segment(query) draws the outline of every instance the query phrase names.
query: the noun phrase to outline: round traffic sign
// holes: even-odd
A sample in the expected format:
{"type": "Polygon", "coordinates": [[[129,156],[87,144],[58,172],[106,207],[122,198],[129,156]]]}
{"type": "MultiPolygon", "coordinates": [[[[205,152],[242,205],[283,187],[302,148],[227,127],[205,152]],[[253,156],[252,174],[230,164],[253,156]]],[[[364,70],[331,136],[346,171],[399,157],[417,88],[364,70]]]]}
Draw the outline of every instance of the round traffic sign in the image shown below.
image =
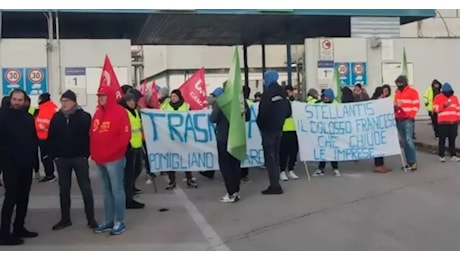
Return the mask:
{"type": "Polygon", "coordinates": [[[19,82],[21,78],[21,72],[19,70],[15,69],[8,69],[5,73],[5,75],[4,75],[7,82],[11,84],[15,84],[19,82]]]}
{"type": "Polygon", "coordinates": [[[342,63],[338,65],[338,73],[342,76],[346,75],[348,72],[348,68],[347,64],[342,63]]]}
{"type": "Polygon", "coordinates": [[[29,80],[33,83],[41,83],[43,81],[44,77],[43,71],[40,69],[31,69],[28,74],[28,76],[29,80]]]}
{"type": "Polygon", "coordinates": [[[358,63],[354,64],[353,70],[355,74],[359,76],[362,75],[363,75],[364,71],[364,67],[362,63],[358,63]]]}
{"type": "Polygon", "coordinates": [[[330,49],[332,45],[330,40],[323,40],[321,44],[321,45],[324,50],[328,50],[330,49]]]}

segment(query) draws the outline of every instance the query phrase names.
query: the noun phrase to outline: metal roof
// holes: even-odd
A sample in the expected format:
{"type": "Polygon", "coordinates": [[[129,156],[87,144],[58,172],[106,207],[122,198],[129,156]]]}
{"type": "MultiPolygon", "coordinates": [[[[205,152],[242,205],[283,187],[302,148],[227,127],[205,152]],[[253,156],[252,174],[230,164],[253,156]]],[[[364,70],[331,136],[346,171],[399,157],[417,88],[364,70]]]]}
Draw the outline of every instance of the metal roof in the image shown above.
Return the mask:
{"type": "Polygon", "coordinates": [[[60,24],[60,39],[66,39],[87,38],[92,39],[116,39],[120,38],[131,39],[133,44],[140,45],[236,45],[261,43],[272,44],[285,43],[288,39],[294,44],[302,44],[305,38],[314,37],[350,37],[350,16],[383,16],[400,17],[403,24],[435,16],[435,9],[412,9],[408,10],[398,9],[367,10],[363,9],[303,9],[281,10],[229,9],[159,10],[137,9],[139,10],[3,10],[2,15],[2,38],[47,38],[48,34],[47,22],[42,12],[47,11],[58,12],[60,24]]]}

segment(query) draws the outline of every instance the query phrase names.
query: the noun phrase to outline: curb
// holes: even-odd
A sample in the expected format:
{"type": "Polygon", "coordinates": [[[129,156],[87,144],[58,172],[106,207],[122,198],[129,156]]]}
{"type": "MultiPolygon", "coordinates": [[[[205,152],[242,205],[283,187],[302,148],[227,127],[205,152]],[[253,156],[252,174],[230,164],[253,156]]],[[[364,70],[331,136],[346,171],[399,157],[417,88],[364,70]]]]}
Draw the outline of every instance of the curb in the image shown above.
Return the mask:
{"type": "MultiPolygon", "coordinates": [[[[419,141],[415,141],[416,148],[418,151],[433,154],[437,154],[438,152],[438,145],[436,144],[432,144],[424,143],[419,141]]],[[[456,148],[457,153],[460,153],[460,148],[456,148]]],[[[446,149],[447,151],[447,148],[446,149]]]]}

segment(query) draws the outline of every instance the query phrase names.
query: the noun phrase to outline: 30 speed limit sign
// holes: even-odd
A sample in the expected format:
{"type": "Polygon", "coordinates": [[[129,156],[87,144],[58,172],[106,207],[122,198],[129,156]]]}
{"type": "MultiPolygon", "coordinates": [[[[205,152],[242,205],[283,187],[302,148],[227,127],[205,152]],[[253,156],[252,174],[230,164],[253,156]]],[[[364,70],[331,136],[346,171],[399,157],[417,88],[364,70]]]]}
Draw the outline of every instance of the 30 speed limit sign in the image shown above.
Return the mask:
{"type": "Polygon", "coordinates": [[[31,69],[28,74],[28,77],[31,82],[36,83],[40,83],[42,82],[44,78],[44,74],[42,70],[40,69],[31,69]]]}
{"type": "Polygon", "coordinates": [[[5,79],[8,83],[12,84],[16,84],[20,81],[22,76],[20,71],[17,69],[8,69],[5,73],[5,79]]]}

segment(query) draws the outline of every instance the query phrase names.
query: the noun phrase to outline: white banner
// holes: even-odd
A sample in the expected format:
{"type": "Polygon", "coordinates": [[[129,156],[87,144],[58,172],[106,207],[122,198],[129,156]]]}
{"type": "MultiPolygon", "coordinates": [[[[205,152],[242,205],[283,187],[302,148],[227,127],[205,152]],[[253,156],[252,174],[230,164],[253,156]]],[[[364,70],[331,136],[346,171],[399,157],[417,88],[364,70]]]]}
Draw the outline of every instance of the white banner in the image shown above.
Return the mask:
{"type": "Polygon", "coordinates": [[[310,104],[298,102],[292,103],[292,109],[298,135],[300,157],[301,161],[343,161],[369,159],[377,157],[381,157],[401,154],[398,138],[393,105],[390,98],[362,102],[339,104],[310,104]]]}
{"type": "MultiPolygon", "coordinates": [[[[209,121],[209,116],[212,110],[191,111],[187,112],[169,111],[164,111],[148,109],[141,110],[144,131],[150,163],[151,170],[155,172],[166,171],[198,171],[219,170],[218,162],[217,147],[215,133],[215,125],[209,121]]],[[[242,163],[242,167],[254,167],[263,165],[264,161],[262,145],[260,133],[256,123],[256,119],[258,111],[258,104],[250,105],[251,115],[251,120],[246,123],[247,149],[247,157],[242,163]]]]}

